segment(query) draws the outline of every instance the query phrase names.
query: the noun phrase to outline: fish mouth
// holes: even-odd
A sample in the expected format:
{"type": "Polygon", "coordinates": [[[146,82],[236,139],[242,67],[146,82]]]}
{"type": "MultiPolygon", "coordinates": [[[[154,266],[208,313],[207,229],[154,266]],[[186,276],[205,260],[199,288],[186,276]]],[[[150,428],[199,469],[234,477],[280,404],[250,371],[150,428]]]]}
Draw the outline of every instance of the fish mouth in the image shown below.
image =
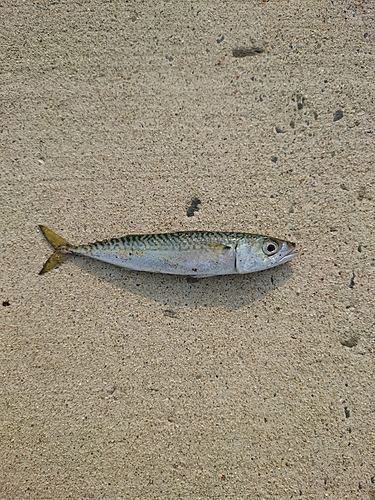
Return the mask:
{"type": "Polygon", "coordinates": [[[279,263],[285,263],[289,261],[295,257],[299,254],[297,250],[296,249],[296,244],[294,243],[287,243],[287,247],[288,247],[287,253],[283,256],[279,263]]]}

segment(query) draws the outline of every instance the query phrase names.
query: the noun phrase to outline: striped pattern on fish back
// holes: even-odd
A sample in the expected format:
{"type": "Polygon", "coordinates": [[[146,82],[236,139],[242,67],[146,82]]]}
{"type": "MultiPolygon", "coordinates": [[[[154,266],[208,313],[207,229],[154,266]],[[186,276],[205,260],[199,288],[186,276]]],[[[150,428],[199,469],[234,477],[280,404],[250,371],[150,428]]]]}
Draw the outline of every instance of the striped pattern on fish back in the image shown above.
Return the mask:
{"type": "Polygon", "coordinates": [[[120,238],[113,238],[78,247],[89,251],[98,250],[109,250],[134,249],[143,250],[155,248],[156,249],[184,250],[202,248],[211,243],[216,243],[233,246],[241,238],[251,239],[257,236],[244,233],[222,232],[202,232],[188,231],[186,232],[164,233],[157,234],[131,235],[120,238]]]}

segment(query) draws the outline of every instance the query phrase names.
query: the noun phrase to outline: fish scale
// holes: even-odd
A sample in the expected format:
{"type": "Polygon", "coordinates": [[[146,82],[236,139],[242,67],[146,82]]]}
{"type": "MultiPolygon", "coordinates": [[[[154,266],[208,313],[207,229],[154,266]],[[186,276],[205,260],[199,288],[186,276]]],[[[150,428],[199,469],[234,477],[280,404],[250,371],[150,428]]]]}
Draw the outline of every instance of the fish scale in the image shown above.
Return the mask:
{"type": "Polygon", "coordinates": [[[39,274],[43,274],[52,269],[72,255],[78,255],[92,258],[132,270],[191,276],[198,278],[229,274],[245,274],[270,268],[287,262],[297,255],[294,243],[261,235],[238,232],[221,232],[193,231],[155,234],[132,235],[95,242],[90,244],[74,246],[70,244],[63,238],[44,226],[39,227],[55,250],[43,267],[39,274]]]}

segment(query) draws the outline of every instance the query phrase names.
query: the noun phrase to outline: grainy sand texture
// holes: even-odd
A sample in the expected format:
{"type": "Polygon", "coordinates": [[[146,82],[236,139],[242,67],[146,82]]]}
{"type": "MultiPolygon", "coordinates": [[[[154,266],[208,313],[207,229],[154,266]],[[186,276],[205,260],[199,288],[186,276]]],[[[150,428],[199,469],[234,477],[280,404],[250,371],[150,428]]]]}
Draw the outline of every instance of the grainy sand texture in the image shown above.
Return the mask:
{"type": "Polygon", "coordinates": [[[251,1],[97,1],[5,0],[0,5],[1,110],[0,367],[0,500],[152,499],[375,500],[375,218],[375,3],[371,0],[251,1]],[[246,276],[226,276],[192,281],[182,277],[132,272],[88,259],[74,258],[43,276],[37,274],[52,251],[37,226],[44,223],[75,245],[130,234],[192,230],[239,231],[264,234],[297,242],[300,256],[284,266],[246,276]]]}

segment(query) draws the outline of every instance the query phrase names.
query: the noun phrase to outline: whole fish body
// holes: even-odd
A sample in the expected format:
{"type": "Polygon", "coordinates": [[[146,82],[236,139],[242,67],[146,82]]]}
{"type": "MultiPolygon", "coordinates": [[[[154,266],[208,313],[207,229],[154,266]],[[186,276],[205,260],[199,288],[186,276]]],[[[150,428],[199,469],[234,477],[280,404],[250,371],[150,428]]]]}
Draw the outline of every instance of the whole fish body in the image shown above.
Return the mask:
{"type": "Polygon", "coordinates": [[[85,245],[74,246],[45,226],[39,226],[45,237],[56,250],[41,269],[40,274],[44,274],[66,260],[71,255],[78,255],[88,257],[132,270],[189,276],[199,278],[219,275],[236,274],[245,274],[271,268],[287,262],[298,255],[294,243],[266,236],[235,232],[197,232],[193,231],[162,234],[133,235],[101,241],[85,245]]]}

